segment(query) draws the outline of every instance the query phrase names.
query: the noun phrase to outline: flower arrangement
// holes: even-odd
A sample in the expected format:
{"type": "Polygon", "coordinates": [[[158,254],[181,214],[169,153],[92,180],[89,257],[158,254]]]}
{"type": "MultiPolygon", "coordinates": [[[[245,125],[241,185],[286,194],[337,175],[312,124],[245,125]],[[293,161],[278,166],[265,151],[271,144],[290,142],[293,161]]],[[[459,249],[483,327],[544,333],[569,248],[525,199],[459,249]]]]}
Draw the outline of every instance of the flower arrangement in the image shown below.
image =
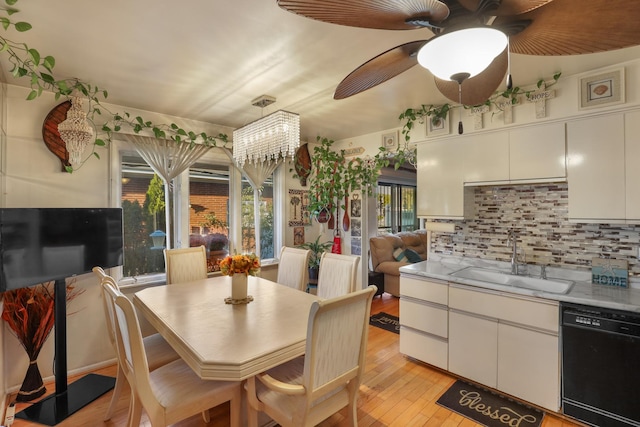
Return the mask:
{"type": "Polygon", "coordinates": [[[259,272],[260,266],[260,259],[253,253],[251,254],[244,254],[229,256],[225,257],[219,264],[221,273],[224,275],[232,276],[235,274],[242,274],[255,276],[259,272]]]}

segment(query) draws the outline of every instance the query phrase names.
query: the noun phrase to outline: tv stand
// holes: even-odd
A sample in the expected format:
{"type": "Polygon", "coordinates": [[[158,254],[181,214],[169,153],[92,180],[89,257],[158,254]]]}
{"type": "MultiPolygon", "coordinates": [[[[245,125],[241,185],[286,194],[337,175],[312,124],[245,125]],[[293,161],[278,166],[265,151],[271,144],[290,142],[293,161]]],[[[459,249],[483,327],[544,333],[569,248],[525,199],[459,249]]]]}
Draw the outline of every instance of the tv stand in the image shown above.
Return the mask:
{"type": "Polygon", "coordinates": [[[54,359],[55,393],[35,403],[16,414],[16,418],[24,419],[46,425],[53,426],[64,420],[114,387],[116,378],[93,374],[89,374],[68,385],[67,380],[66,296],[66,279],[55,279],[54,301],[55,353],[54,359]]]}

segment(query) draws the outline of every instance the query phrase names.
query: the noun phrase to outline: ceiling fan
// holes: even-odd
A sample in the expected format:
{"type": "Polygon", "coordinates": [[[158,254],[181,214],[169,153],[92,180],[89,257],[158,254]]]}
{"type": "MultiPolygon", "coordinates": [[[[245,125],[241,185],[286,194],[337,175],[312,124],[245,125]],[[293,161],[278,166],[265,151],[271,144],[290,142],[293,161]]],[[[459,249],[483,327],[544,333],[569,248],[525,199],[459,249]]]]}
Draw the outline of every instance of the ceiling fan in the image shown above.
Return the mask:
{"type": "Polygon", "coordinates": [[[289,12],[320,21],[354,27],[395,30],[429,29],[432,37],[403,44],[386,51],[364,63],[344,78],[335,90],[334,99],[344,99],[381,84],[418,64],[418,54],[422,48],[435,38],[463,28],[489,27],[499,30],[509,37],[507,46],[484,71],[462,82],[434,77],[437,89],[450,100],[468,105],[480,105],[497,90],[507,72],[509,53],[552,56],[592,53],[613,50],[640,44],[640,27],[636,21],[640,14],[640,1],[635,0],[343,0],[277,0],[278,5],[289,12]]]}

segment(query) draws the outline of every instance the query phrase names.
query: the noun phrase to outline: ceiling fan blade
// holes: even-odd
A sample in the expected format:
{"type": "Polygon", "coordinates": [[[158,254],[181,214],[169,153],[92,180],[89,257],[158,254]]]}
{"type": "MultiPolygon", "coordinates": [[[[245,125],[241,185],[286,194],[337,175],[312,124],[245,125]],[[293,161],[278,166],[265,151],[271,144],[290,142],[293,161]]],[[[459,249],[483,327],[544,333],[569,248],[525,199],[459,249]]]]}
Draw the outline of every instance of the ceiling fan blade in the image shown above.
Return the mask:
{"type": "Polygon", "coordinates": [[[498,27],[519,20],[531,20],[530,25],[521,32],[510,37],[511,53],[531,55],[568,55],[601,52],[628,47],[640,44],[640,26],[633,17],[640,17],[640,0],[618,0],[614,2],[607,0],[555,0],[526,14],[510,17],[497,17],[492,26],[498,27]]]}
{"type": "Polygon", "coordinates": [[[423,22],[439,23],[449,15],[449,9],[444,3],[438,0],[277,0],[278,6],[290,12],[309,18],[325,22],[355,27],[396,30],[405,30],[425,27],[414,22],[407,22],[412,19],[423,22]]]}
{"type": "MultiPolygon", "coordinates": [[[[497,8],[492,10],[490,14],[493,16],[516,15],[522,14],[531,11],[554,0],[503,0],[500,2],[495,2],[499,4],[497,8]]],[[[484,0],[457,0],[461,5],[470,11],[474,12],[480,7],[484,0]]]]}
{"type": "MultiPolygon", "coordinates": [[[[471,106],[482,104],[493,95],[505,77],[508,65],[508,55],[506,47],[503,52],[495,58],[486,70],[472,78],[463,81],[462,86],[462,104],[471,106]]],[[[436,86],[441,93],[450,100],[456,103],[459,103],[459,92],[458,83],[453,81],[445,80],[434,77],[436,86]]]]}
{"type": "Polygon", "coordinates": [[[354,95],[376,86],[402,73],[417,64],[417,52],[428,40],[422,40],[407,43],[396,47],[385,52],[373,58],[360,66],[343,79],[335,90],[334,99],[343,99],[354,95]]]}

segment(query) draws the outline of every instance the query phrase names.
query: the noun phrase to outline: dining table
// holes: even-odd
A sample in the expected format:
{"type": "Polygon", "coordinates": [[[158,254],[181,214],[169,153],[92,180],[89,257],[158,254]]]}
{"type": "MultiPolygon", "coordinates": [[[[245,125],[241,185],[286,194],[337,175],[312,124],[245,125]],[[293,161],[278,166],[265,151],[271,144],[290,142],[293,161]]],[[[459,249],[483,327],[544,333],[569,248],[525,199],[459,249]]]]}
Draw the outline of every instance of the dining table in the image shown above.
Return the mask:
{"type": "Polygon", "coordinates": [[[311,305],[319,297],[258,277],[248,276],[248,293],[254,300],[244,304],[232,304],[227,302],[231,294],[231,278],[227,276],[218,276],[195,281],[150,287],[136,292],[133,297],[134,306],[165,339],[200,378],[210,380],[241,381],[305,354],[308,318],[311,305]]]}

